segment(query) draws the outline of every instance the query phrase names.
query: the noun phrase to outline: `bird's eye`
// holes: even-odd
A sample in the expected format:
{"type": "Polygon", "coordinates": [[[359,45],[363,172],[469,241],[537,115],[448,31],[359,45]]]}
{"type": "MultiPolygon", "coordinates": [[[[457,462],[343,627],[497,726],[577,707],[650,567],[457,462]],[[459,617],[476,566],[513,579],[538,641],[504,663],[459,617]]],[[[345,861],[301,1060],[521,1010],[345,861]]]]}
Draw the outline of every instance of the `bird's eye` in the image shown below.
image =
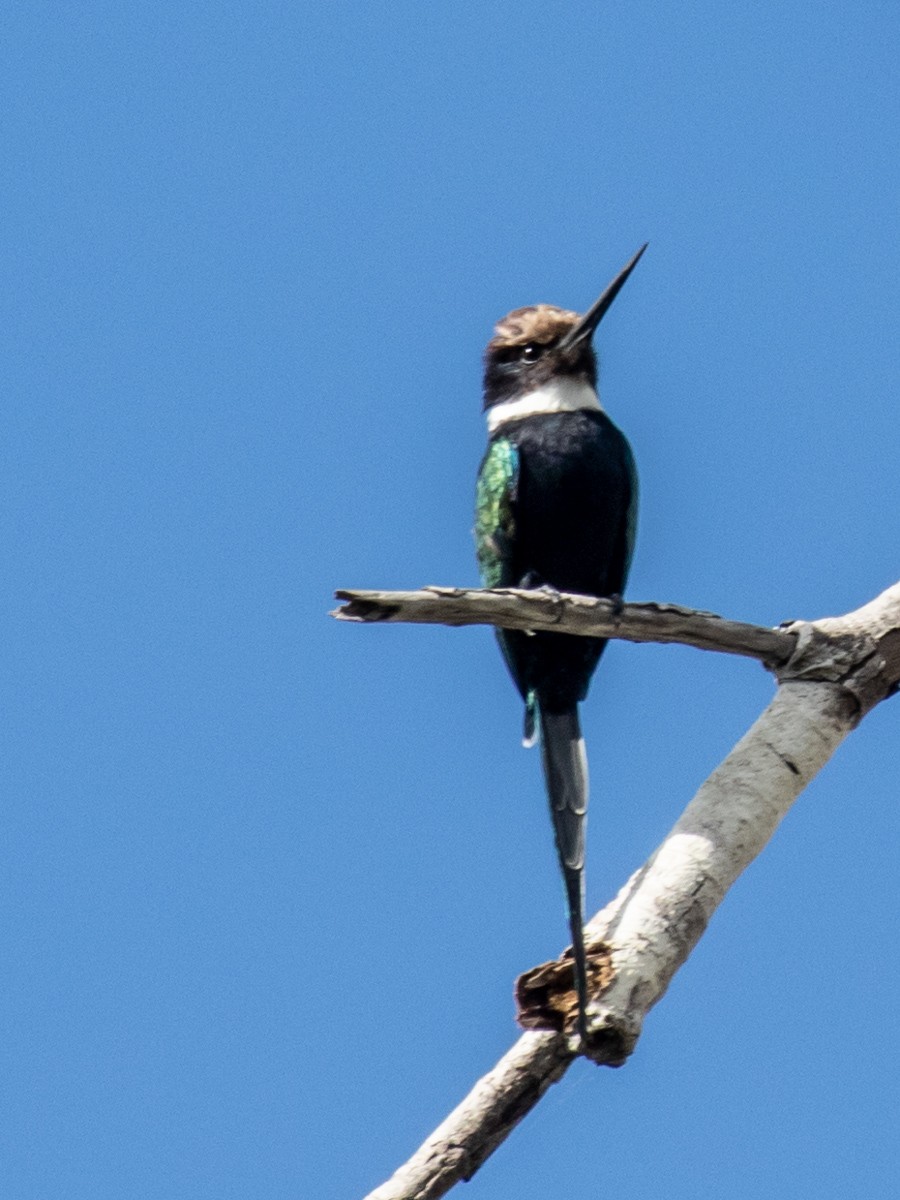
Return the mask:
{"type": "Polygon", "coordinates": [[[523,348],[521,354],[522,359],[529,362],[539,360],[545,348],[540,344],[532,342],[526,344],[523,348]]]}

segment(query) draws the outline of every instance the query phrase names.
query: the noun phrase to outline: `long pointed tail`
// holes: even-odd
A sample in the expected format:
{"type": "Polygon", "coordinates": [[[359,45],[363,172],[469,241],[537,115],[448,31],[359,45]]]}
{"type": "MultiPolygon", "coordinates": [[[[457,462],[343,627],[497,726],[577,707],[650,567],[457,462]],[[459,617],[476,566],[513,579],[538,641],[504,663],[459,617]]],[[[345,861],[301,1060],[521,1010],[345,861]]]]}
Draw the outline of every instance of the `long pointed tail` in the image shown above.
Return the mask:
{"type": "Polygon", "coordinates": [[[558,855],[565,883],[574,956],[576,989],[578,998],[578,1027],[583,1043],[587,1042],[586,1010],[587,1002],[587,974],[583,927],[584,892],[583,881],[585,832],[588,798],[588,771],[585,747],[580,728],[577,705],[562,713],[546,713],[540,706],[540,739],[543,765],[558,855]]]}

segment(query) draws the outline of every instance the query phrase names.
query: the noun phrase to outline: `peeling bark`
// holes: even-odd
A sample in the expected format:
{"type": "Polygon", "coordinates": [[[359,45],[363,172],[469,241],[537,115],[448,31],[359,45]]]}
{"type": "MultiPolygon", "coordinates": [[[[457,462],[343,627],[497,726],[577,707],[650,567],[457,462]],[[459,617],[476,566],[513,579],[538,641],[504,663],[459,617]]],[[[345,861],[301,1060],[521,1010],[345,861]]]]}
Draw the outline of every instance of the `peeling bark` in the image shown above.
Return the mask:
{"type": "MultiPolygon", "coordinates": [[[[678,641],[764,659],[775,672],[780,685],[771,703],[701,787],[663,843],[585,929],[592,955],[589,1046],[583,1048],[571,1030],[573,1006],[571,964],[564,959],[528,972],[518,983],[523,1023],[548,1025],[548,1032],[526,1032],[393,1178],[371,1193],[367,1200],[433,1200],[473,1173],[581,1052],[600,1064],[621,1066],[635,1047],[646,1013],[664,994],[673,976],[690,954],[731,885],[767,844],[795,799],[869,710],[897,690],[900,682],[900,582],[862,608],[842,617],[795,623],[776,631],[738,625],[704,614],[668,606],[627,606],[617,616],[605,600],[583,607],[582,598],[542,596],[541,604],[558,607],[555,629],[636,640],[678,641]],[[673,636],[672,613],[682,625],[683,637],[673,636]],[[730,629],[716,646],[714,630],[730,629]],[[576,630],[568,624],[570,617],[584,626],[576,630]],[[771,642],[756,635],[775,635],[771,642]]],[[[499,605],[483,599],[499,595],[453,590],[453,624],[490,622],[513,628],[543,628],[549,610],[534,602],[534,593],[501,593],[499,605]]],[[[413,618],[393,614],[389,619],[446,622],[442,589],[435,606],[433,593],[338,593],[352,599],[343,619],[379,619],[358,612],[385,612],[400,597],[395,613],[415,611],[413,618]]]]}
{"type": "Polygon", "coordinates": [[[611,943],[614,979],[589,1007],[590,1029],[614,1038],[623,1062],[635,1047],[646,1012],[662,997],[676,971],[690,954],[731,885],[763,849],[798,795],[818,772],[858,721],[857,707],[837,684],[791,682],[782,685],[768,707],[701,787],[661,846],[624,886],[615,900],[588,924],[587,935],[611,943]]]}

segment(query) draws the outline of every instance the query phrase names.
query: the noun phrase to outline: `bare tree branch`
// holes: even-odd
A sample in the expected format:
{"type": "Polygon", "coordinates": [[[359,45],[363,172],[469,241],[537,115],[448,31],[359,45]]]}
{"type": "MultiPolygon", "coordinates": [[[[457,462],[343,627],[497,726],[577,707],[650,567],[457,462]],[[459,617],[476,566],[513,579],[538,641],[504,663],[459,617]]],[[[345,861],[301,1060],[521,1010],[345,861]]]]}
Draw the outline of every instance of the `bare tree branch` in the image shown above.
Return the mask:
{"type": "Polygon", "coordinates": [[[676,643],[754,658],[775,666],[788,662],[796,647],[796,633],[783,629],[773,629],[727,620],[712,613],[661,603],[617,603],[613,600],[544,590],[450,588],[433,586],[414,591],[337,590],[335,596],[347,602],[331,614],[339,619],[360,622],[397,622],[460,625],[489,624],[515,629],[542,630],[643,642],[676,643]]]}
{"type": "MultiPolygon", "coordinates": [[[[767,843],[795,799],[829,759],[841,742],[871,708],[896,691],[900,682],[900,582],[860,609],[847,615],[793,626],[794,654],[778,668],[779,691],[755,723],[703,785],[659,848],[587,927],[592,952],[608,957],[607,981],[596,990],[589,1007],[591,1038],[589,1053],[595,1062],[620,1066],[634,1049],[646,1013],[664,994],[674,974],[690,954],[731,885],[767,843]]],[[[569,1065],[577,1051],[577,1041],[562,1033],[527,1032],[393,1177],[369,1195],[368,1200],[433,1200],[473,1173],[569,1065]]]]}

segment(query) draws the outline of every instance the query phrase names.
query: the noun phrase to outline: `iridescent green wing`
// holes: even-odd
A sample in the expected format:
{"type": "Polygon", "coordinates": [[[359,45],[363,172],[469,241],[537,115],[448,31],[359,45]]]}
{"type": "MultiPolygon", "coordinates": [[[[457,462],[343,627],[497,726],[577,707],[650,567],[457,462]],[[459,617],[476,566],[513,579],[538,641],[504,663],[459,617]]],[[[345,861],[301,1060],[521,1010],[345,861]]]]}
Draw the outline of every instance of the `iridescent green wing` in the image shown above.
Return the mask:
{"type": "Polygon", "coordinates": [[[512,581],[510,575],[513,541],[515,533],[514,512],[519,476],[519,454],[514,444],[506,438],[500,437],[491,442],[480,467],[476,488],[475,529],[476,553],[483,585],[487,587],[508,586],[512,581]]]}

